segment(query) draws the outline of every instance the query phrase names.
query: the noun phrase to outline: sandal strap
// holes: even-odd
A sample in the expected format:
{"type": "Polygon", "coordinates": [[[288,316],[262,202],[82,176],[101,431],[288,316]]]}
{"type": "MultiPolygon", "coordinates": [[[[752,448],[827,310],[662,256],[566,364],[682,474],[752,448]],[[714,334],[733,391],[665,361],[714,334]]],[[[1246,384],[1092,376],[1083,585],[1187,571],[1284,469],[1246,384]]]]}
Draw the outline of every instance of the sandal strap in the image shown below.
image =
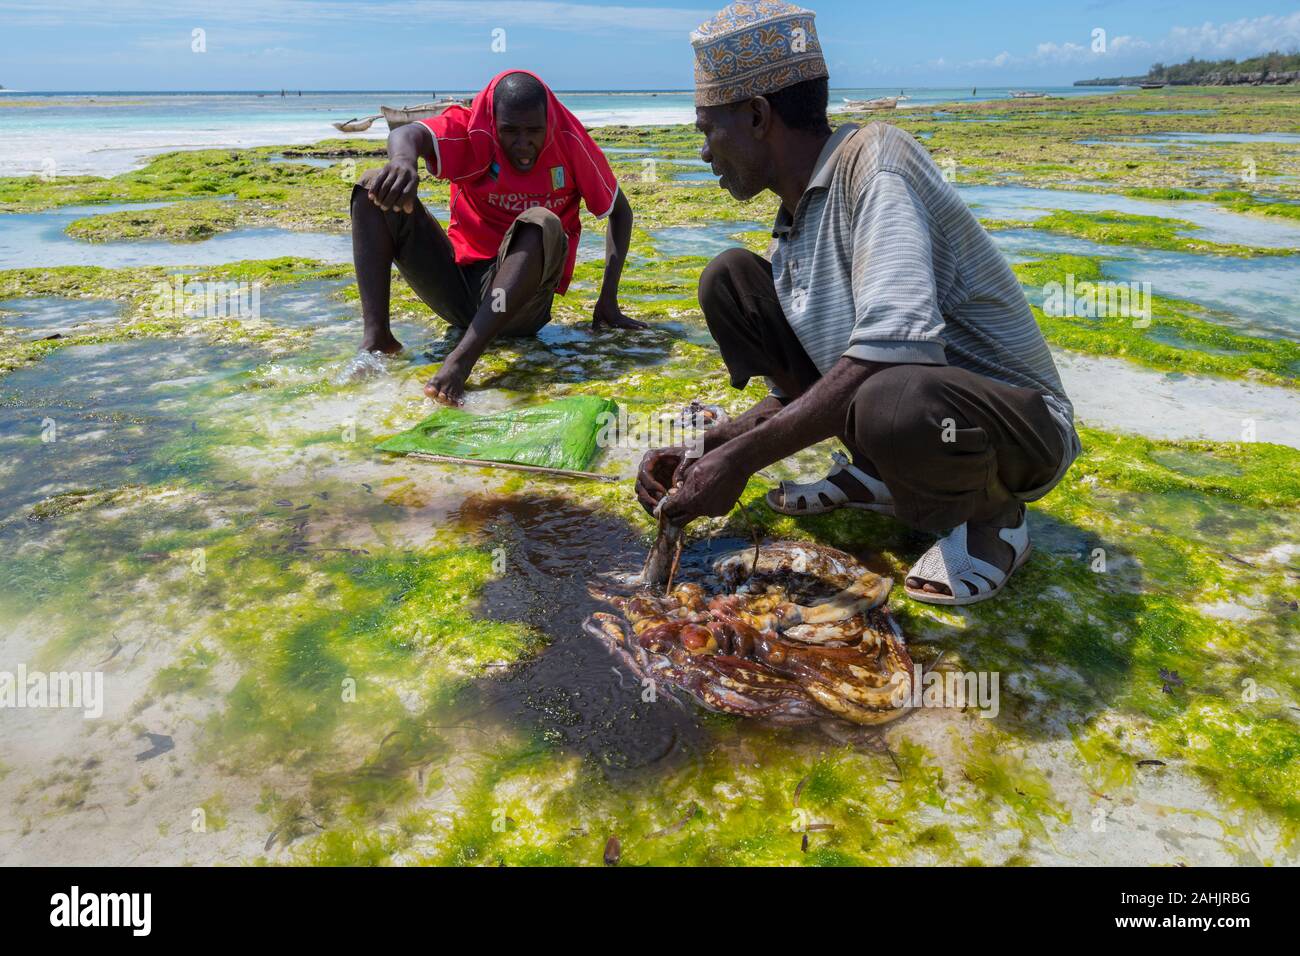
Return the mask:
{"type": "Polygon", "coordinates": [[[832,453],[834,465],[828,474],[828,478],[844,470],[871,493],[873,499],[872,503],[884,505],[895,503],[892,494],[884,482],[868,474],[852,464],[848,457],[838,450],[832,453]]]}
{"type": "Polygon", "coordinates": [[[1029,541],[1027,515],[1025,513],[1020,524],[1014,527],[1001,529],[998,536],[1009,545],[1014,551],[1016,558],[1020,557],[1028,547],[1029,541]]]}
{"type": "MultiPolygon", "coordinates": [[[[970,554],[967,542],[967,525],[963,523],[928,549],[909,572],[909,576],[933,583],[946,585],[954,597],[970,597],[999,587],[1009,577],[1009,573],[990,563],[970,554]]],[[[1012,547],[1014,553],[1013,568],[1025,552],[1029,544],[1027,518],[1018,526],[999,530],[999,537],[1012,547]]]]}
{"type": "Polygon", "coordinates": [[[784,510],[788,513],[803,513],[809,511],[811,506],[816,509],[815,513],[847,505],[865,508],[892,515],[894,503],[892,494],[884,483],[852,465],[846,456],[837,451],[832,454],[833,465],[825,477],[805,483],[782,479],[774,491],[779,497],[780,510],[784,510]],[[846,470],[857,482],[871,493],[873,500],[869,502],[857,502],[847,492],[830,478],[846,470]]]}
{"type": "Polygon", "coordinates": [[[801,483],[783,480],[779,484],[782,500],[788,507],[793,500],[802,500],[801,509],[806,507],[808,501],[815,500],[821,503],[821,494],[830,499],[830,505],[840,505],[849,501],[849,497],[839,486],[825,478],[813,482],[801,483]]]}

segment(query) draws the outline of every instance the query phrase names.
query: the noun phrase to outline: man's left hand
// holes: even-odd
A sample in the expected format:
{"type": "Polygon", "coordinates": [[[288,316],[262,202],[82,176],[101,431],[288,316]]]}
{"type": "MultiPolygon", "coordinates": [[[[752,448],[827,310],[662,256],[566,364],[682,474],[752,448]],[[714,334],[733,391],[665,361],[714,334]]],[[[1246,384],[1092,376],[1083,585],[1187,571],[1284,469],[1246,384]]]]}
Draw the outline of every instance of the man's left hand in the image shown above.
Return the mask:
{"type": "Polygon", "coordinates": [[[750,475],[728,456],[724,445],[698,459],[686,471],[680,488],[669,496],[663,507],[663,516],[681,526],[697,516],[719,517],[727,515],[739,500],[750,475]]]}
{"type": "Polygon", "coordinates": [[[631,318],[622,312],[616,302],[609,302],[600,298],[593,310],[593,330],[600,330],[604,328],[639,330],[650,328],[648,324],[631,318]]]}

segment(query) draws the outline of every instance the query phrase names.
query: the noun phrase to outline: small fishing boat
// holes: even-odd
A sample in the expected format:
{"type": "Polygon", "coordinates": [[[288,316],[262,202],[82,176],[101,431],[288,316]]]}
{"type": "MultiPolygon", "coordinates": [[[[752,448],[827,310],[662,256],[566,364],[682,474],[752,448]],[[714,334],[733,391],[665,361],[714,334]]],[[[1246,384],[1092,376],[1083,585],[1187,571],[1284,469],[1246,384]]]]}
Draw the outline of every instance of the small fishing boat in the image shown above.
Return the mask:
{"type": "Polygon", "coordinates": [[[844,98],[847,109],[855,111],[866,111],[889,110],[896,108],[897,104],[902,97],[884,97],[868,100],[855,100],[844,98]]]}
{"type": "Polygon", "coordinates": [[[1148,90],[1162,89],[1166,84],[1164,83],[1141,83],[1139,85],[1141,89],[1148,90]]]}
{"type": "Polygon", "coordinates": [[[1010,96],[1014,98],[1026,99],[1031,98],[1042,98],[1046,96],[1046,93],[1035,91],[1022,91],[1014,90],[1010,92],[1010,96]]]}
{"type": "Polygon", "coordinates": [[[391,130],[410,123],[440,115],[445,109],[453,105],[469,106],[469,101],[455,98],[445,98],[436,102],[401,108],[393,108],[381,105],[380,110],[391,130]]]}
{"type": "Polygon", "coordinates": [[[381,118],[383,114],[376,114],[366,118],[353,118],[347,121],[341,122],[337,122],[330,124],[336,129],[344,133],[362,132],[368,130],[375,120],[381,118]]]}

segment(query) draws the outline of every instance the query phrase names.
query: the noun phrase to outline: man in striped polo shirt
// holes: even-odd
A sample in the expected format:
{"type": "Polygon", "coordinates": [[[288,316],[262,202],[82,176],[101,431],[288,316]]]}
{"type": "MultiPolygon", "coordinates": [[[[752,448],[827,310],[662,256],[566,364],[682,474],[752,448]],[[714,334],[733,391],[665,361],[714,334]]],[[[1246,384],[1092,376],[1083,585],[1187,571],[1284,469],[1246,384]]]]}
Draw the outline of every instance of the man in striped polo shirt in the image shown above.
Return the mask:
{"type": "Polygon", "coordinates": [[[747,413],[708,432],[701,457],[690,459],[682,448],[654,449],[642,462],[636,493],[648,510],[663,502],[662,513],[676,523],[730,512],[753,473],[825,438],[840,437],[854,461],[839,456],[827,478],[807,484],[783,484],[768,495],[769,506],[789,514],[811,514],[849,506],[883,512],[940,537],[909,572],[905,589],[917,601],[966,605],[995,595],[1030,552],[1024,504],[1050,492],[1080,451],[1070,403],[1016,278],[993,243],[919,142],[882,122],[832,131],[827,120],[828,80],[811,13],[775,0],[740,0],[698,29],[691,39],[696,49],[697,126],[706,138],[701,156],[720,177],[720,185],[742,202],[769,188],[781,198],[769,259],[737,248],[715,258],[701,276],[699,302],[736,388],[763,375],[772,393],[747,413]]]}

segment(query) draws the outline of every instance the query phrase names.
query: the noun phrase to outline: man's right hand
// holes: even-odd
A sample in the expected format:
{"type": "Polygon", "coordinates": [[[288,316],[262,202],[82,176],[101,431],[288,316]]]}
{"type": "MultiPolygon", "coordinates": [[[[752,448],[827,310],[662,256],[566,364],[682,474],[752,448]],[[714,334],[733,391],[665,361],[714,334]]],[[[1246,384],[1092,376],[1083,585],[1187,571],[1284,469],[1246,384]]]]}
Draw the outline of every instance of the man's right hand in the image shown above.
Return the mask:
{"type": "Polygon", "coordinates": [[[660,501],[680,477],[679,471],[684,471],[682,466],[688,462],[686,447],[676,446],[650,450],[644,455],[639,466],[636,484],[636,494],[638,500],[648,513],[653,514],[660,501]]]}
{"type": "Polygon", "coordinates": [[[392,210],[410,214],[414,210],[417,199],[419,180],[418,166],[415,162],[391,161],[378,172],[370,183],[368,194],[369,199],[385,211],[392,210]]]}

